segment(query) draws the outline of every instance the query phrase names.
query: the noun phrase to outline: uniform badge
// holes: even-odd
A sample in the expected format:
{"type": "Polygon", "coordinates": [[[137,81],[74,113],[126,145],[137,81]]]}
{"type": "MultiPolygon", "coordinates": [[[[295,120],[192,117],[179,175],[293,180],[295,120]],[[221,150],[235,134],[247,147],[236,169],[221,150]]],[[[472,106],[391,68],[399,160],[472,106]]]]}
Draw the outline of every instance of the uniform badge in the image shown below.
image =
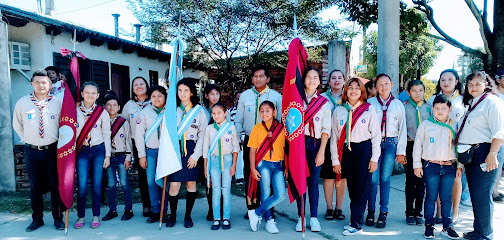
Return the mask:
{"type": "Polygon", "coordinates": [[[229,138],[226,138],[226,142],[229,142],[229,138]]]}
{"type": "Polygon", "coordinates": [[[249,106],[248,108],[248,112],[251,112],[251,108],[249,106]]]}
{"type": "Polygon", "coordinates": [[[31,120],[32,118],[32,114],[28,114],[28,119],[31,120]]]}
{"type": "Polygon", "coordinates": [[[94,128],[97,128],[97,125],[95,123],[94,128]]]}
{"type": "Polygon", "coordinates": [[[120,134],[120,137],[123,138],[124,138],[124,134],[120,134]]]}
{"type": "Polygon", "coordinates": [[[394,117],[394,120],[397,121],[398,120],[397,117],[394,117]]]}
{"type": "Polygon", "coordinates": [[[367,122],[366,121],[365,119],[361,119],[363,120],[361,121],[363,124],[367,122]]]}
{"type": "Polygon", "coordinates": [[[194,139],[194,135],[190,135],[191,140],[193,137],[194,139]]]}
{"type": "Polygon", "coordinates": [[[228,132],[228,134],[232,134],[232,130],[228,130],[227,134],[228,132]]]}
{"type": "Polygon", "coordinates": [[[319,121],[319,117],[317,117],[316,116],[315,121],[319,121]]]}
{"type": "Polygon", "coordinates": [[[458,113],[457,112],[456,117],[460,117],[460,113],[458,113]]]}
{"type": "Polygon", "coordinates": [[[435,141],[434,137],[430,137],[430,143],[434,143],[435,141]]]}
{"type": "Polygon", "coordinates": [[[133,119],[134,118],[134,114],[130,114],[131,117],[129,118],[133,119]]]}
{"type": "Polygon", "coordinates": [[[51,119],[54,120],[55,118],[55,116],[53,115],[51,115],[51,119]]]}
{"type": "Polygon", "coordinates": [[[193,123],[196,123],[196,119],[195,120],[194,118],[193,123]]]}
{"type": "Polygon", "coordinates": [[[340,120],[340,125],[343,125],[344,121],[342,120],[340,120]]]}
{"type": "Polygon", "coordinates": [[[141,122],[141,119],[139,117],[136,122],[138,124],[142,123],[141,122]]]}

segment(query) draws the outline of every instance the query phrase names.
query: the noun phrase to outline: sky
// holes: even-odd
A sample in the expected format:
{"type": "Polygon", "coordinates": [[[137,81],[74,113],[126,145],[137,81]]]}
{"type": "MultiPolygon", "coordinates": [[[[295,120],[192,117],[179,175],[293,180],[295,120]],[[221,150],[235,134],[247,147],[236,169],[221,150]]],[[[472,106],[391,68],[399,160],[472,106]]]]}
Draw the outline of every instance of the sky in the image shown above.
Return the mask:
{"type": "MultiPolygon", "coordinates": [[[[133,25],[139,22],[128,8],[128,3],[124,0],[54,0],[55,4],[55,13],[54,18],[112,35],[114,35],[114,22],[111,14],[116,13],[120,14],[119,21],[119,27],[128,32],[134,33],[133,25]]],[[[434,17],[439,26],[448,34],[465,45],[475,48],[480,48],[484,46],[480,36],[478,24],[463,0],[434,0],[430,4],[434,10],[434,17]]],[[[444,49],[439,55],[426,77],[430,79],[438,79],[440,72],[445,69],[453,67],[462,52],[449,44],[442,42],[444,49]]],[[[37,0],[0,0],[0,3],[30,11],[37,12],[37,0]]],[[[344,18],[335,7],[323,11],[320,15],[322,19],[340,19],[344,18]]],[[[358,51],[359,46],[362,41],[362,36],[360,35],[353,39],[352,60],[354,64],[358,61],[358,51]]],[[[494,1],[490,0],[488,8],[490,17],[493,15],[492,10],[494,1]]],[[[482,8],[483,0],[474,0],[480,9],[482,8]]],[[[412,0],[404,0],[408,6],[413,6],[412,0]]],[[[119,37],[130,40],[134,40],[132,37],[124,36],[119,37]]],[[[375,24],[369,28],[376,31],[377,25],[375,24]]],[[[344,21],[343,24],[351,25],[351,22],[344,21]]],[[[433,28],[432,33],[438,34],[433,28]]],[[[45,0],[41,0],[44,6],[45,0]]],[[[491,17],[488,22],[492,22],[491,17]]]]}

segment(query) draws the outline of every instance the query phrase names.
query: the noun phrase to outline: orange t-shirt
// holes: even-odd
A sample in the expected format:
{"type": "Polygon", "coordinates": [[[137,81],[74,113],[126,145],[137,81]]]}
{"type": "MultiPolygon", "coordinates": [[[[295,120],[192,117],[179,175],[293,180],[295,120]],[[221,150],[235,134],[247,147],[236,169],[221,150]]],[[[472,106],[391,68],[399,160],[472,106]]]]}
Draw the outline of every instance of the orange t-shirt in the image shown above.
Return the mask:
{"type": "MultiPolygon", "coordinates": [[[[284,129],[281,132],[273,144],[273,153],[270,159],[270,151],[267,151],[263,158],[263,160],[275,162],[279,161],[284,159],[285,135],[284,129]]],[[[258,149],[261,144],[267,136],[268,132],[261,123],[257,123],[253,128],[248,142],[248,147],[258,149]]],[[[267,125],[268,128],[271,127],[271,124],[267,125]]]]}

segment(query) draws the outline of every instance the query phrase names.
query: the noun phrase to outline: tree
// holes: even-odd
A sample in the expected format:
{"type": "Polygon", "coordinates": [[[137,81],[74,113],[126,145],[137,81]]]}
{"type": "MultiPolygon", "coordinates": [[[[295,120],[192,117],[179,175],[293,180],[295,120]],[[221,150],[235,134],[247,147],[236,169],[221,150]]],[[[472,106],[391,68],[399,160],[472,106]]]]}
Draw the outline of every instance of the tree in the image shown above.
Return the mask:
{"type": "MultiPolygon", "coordinates": [[[[177,27],[180,22],[180,34],[185,38],[189,45],[188,52],[188,58],[202,63],[209,68],[215,68],[219,73],[218,81],[223,84],[243,77],[243,66],[249,66],[257,62],[262,53],[286,49],[288,41],[293,38],[293,20],[295,12],[300,30],[299,35],[306,39],[324,40],[337,38],[341,38],[341,34],[350,34],[346,31],[340,30],[337,26],[337,22],[322,23],[321,19],[316,16],[318,12],[332,5],[334,1],[328,0],[314,0],[302,1],[297,5],[291,1],[277,0],[252,0],[248,1],[228,0],[221,1],[217,0],[128,0],[130,7],[143,25],[151,27],[170,26],[169,31],[171,36],[176,35],[178,31],[177,27]]],[[[160,39],[164,37],[156,37],[160,39]]]]}
{"type": "Polygon", "coordinates": [[[480,34],[484,44],[483,49],[477,49],[466,46],[450,36],[438,25],[434,19],[434,10],[429,6],[430,0],[415,0],[413,1],[417,8],[423,11],[432,25],[441,36],[429,34],[428,35],[432,37],[446,42],[460,49],[466,53],[471,54],[483,60],[484,70],[492,74],[504,67],[504,0],[494,0],[493,19],[493,29],[491,29],[488,20],[488,0],[483,0],[483,9],[480,10],[476,5],[473,0],[464,0],[467,6],[470,10],[479,25],[480,34]]]}

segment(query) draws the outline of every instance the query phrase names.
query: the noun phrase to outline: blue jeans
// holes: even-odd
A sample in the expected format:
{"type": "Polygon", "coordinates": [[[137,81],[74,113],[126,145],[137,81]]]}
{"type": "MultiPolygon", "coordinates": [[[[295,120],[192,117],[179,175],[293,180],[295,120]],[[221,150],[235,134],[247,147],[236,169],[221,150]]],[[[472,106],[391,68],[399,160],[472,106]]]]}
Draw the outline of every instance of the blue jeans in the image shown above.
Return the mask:
{"type": "Polygon", "coordinates": [[[210,169],[209,169],[211,181],[212,193],[212,204],[214,221],[218,219],[230,219],[231,203],[231,181],[230,170],[232,166],[233,160],[232,154],[224,155],[224,168],[222,172],[219,164],[220,160],[219,156],[211,155],[209,160],[210,164],[210,169]],[[220,214],[221,210],[221,194],[223,199],[223,214],[222,218],[221,218],[220,214]]]}
{"type": "MultiPolygon", "coordinates": [[[[317,167],[315,161],[317,155],[320,147],[321,140],[310,137],[305,137],[306,153],[306,157],[309,171],[310,175],[307,179],[307,183],[309,199],[310,203],[310,216],[316,218],[318,213],[319,193],[319,189],[318,182],[320,177],[320,173],[322,165],[317,167]]],[[[301,216],[301,202],[306,203],[306,192],[303,196],[303,201],[301,201],[301,198],[297,198],[298,216],[301,216]]]]}
{"type": "Polygon", "coordinates": [[[378,167],[376,171],[372,173],[371,183],[371,191],[368,198],[368,211],[375,211],[376,198],[378,190],[378,181],[380,184],[380,212],[388,212],[389,197],[390,191],[390,180],[394,166],[396,157],[396,152],[398,140],[397,137],[386,137],[384,141],[382,141],[381,146],[381,155],[378,162],[378,167]]]}
{"type": "MultiPolygon", "coordinates": [[[[158,153],[158,149],[146,148],[147,168],[146,167],[147,182],[149,191],[149,195],[151,204],[151,211],[154,213],[160,213],[161,207],[161,201],[163,188],[158,185],[155,180],[156,176],[156,172],[158,153]]],[[[164,214],[167,212],[168,204],[169,194],[165,194],[164,214]]],[[[169,187],[167,184],[166,191],[169,187]]]]}
{"type": "Polygon", "coordinates": [[[78,182],[78,188],[77,207],[78,217],[81,218],[85,217],[86,201],[86,195],[88,187],[89,173],[91,172],[92,203],[93,216],[100,216],[101,199],[102,193],[101,189],[103,172],[103,166],[105,155],[105,148],[103,142],[102,144],[90,147],[86,146],[83,146],[77,156],[76,163],[78,182]]]}
{"type": "Polygon", "coordinates": [[[268,220],[272,219],[271,211],[270,209],[285,199],[285,182],[283,169],[281,161],[274,162],[263,160],[256,167],[257,171],[261,174],[260,183],[259,181],[261,192],[261,203],[259,207],[255,209],[255,213],[259,216],[263,215],[263,219],[268,220]],[[273,195],[271,195],[271,186],[273,186],[273,195]]]}
{"type": "Polygon", "coordinates": [[[493,239],[493,196],[493,190],[499,177],[499,169],[502,168],[504,161],[499,161],[498,168],[490,172],[483,172],[479,166],[485,161],[490,149],[490,143],[482,143],[475,150],[471,163],[465,165],[468,183],[472,204],[474,216],[474,220],[473,224],[474,232],[478,239],[493,239]]]}
{"type": "Polygon", "coordinates": [[[108,193],[109,207],[111,211],[117,211],[117,204],[116,197],[117,183],[116,172],[118,172],[120,183],[122,187],[124,195],[125,207],[125,211],[129,211],[132,210],[132,193],[128,177],[128,171],[124,168],[125,156],[124,154],[119,154],[119,155],[111,157],[110,164],[106,171],[108,180],[108,193]]]}
{"type": "Polygon", "coordinates": [[[452,222],[451,214],[453,186],[456,175],[456,164],[443,166],[432,162],[425,161],[423,164],[423,170],[424,174],[423,176],[426,192],[424,210],[426,220],[425,225],[435,225],[435,217],[434,219],[437,197],[439,196],[441,203],[441,213],[443,224],[443,228],[446,228],[450,226],[452,222]]]}

